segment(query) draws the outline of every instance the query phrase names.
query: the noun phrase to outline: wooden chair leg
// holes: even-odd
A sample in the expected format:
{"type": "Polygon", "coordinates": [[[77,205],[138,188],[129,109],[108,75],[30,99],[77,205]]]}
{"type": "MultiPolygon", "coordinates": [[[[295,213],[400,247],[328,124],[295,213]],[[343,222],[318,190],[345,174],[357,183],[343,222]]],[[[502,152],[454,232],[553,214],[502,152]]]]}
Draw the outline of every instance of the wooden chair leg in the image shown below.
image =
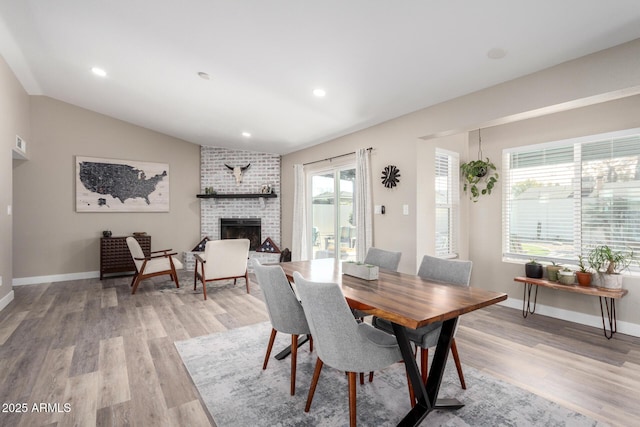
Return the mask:
{"type": "Polygon", "coordinates": [[[136,276],[133,285],[131,294],[134,295],[138,287],[141,280],[140,281],[141,275],[139,274],[137,275],[136,276]]]}
{"type": "Polygon", "coordinates": [[[136,271],[134,275],[131,283],[130,286],[131,287],[133,286],[138,276],[138,272],[136,271]]]}
{"type": "Polygon", "coordinates": [[[263,369],[264,371],[267,367],[268,362],[270,355],[276,336],[277,332],[276,330],[272,328],[269,341],[267,350],[265,356],[263,365],[263,369]]]}
{"type": "Polygon", "coordinates": [[[369,373],[369,382],[372,382],[373,381],[374,373],[375,372],[371,371],[369,373]]]}
{"type": "Polygon", "coordinates": [[[207,298],[207,294],[206,279],[204,269],[204,264],[202,267],[201,280],[201,282],[203,287],[203,291],[204,299],[205,301],[207,298]]]}
{"type": "Polygon", "coordinates": [[[356,427],[356,414],[357,416],[356,409],[356,372],[348,372],[349,394],[349,411],[350,427],[356,427]]]}
{"type": "Polygon", "coordinates": [[[363,385],[364,385],[364,373],[362,372],[359,373],[360,384],[363,385]]]}
{"type": "Polygon", "coordinates": [[[323,361],[318,357],[317,360],[308,396],[304,411],[309,412],[312,401],[315,391],[320,374],[323,366],[323,361]]]}
{"type": "Polygon", "coordinates": [[[428,371],[428,348],[422,348],[420,349],[421,361],[421,370],[422,380],[425,385],[427,381],[428,371]]]}
{"type": "Polygon", "coordinates": [[[307,335],[309,342],[310,352],[313,352],[313,339],[312,335],[307,335]]]}
{"type": "Polygon", "coordinates": [[[198,277],[198,261],[196,260],[194,272],[194,291],[196,290],[196,286],[198,277]]]}
{"type": "Polygon", "coordinates": [[[291,337],[291,378],[290,393],[292,396],[295,395],[296,367],[297,365],[298,334],[292,334],[291,337]]]}
{"type": "Polygon", "coordinates": [[[452,341],[451,346],[451,350],[454,360],[455,364],[458,374],[462,389],[466,389],[466,385],[458,353],[455,338],[453,338],[452,341]]]}
{"type": "Polygon", "coordinates": [[[175,283],[177,288],[181,287],[179,285],[179,283],[177,273],[175,269],[176,268],[172,268],[172,273],[171,275],[175,283]]]}
{"type": "Polygon", "coordinates": [[[415,395],[410,378],[409,377],[408,372],[406,372],[406,375],[409,393],[410,401],[412,409],[414,406],[415,408],[416,400],[415,395]]]}
{"type": "Polygon", "coordinates": [[[248,275],[248,271],[246,272],[245,273],[245,278],[246,288],[247,294],[250,294],[249,279],[248,275]]]}

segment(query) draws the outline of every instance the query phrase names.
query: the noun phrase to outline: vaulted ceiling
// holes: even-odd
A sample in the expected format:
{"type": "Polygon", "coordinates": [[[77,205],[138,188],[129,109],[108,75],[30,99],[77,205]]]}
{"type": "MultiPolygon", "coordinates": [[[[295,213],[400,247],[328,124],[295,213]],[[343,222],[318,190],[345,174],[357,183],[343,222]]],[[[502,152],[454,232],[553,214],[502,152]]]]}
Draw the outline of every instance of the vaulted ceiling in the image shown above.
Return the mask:
{"type": "Polygon", "coordinates": [[[548,0],[526,1],[500,0],[332,0],[312,1],[290,0],[176,0],[0,0],[0,52],[29,94],[48,96],[201,145],[208,145],[284,154],[323,142],[417,110],[640,37],[640,6],[637,0],[548,0]],[[107,72],[104,78],[90,72],[96,66],[107,72]],[[324,89],[325,97],[314,96],[314,89],[324,89]]]}

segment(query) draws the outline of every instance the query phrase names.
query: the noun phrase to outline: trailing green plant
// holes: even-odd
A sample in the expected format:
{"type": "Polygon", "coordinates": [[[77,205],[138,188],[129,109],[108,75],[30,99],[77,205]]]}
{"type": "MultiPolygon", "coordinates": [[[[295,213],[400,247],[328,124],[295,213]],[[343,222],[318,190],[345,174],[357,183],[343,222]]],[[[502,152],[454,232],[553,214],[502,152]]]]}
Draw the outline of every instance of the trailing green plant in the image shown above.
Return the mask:
{"type": "Polygon", "coordinates": [[[499,175],[495,166],[487,157],[486,160],[473,160],[460,165],[461,172],[464,183],[463,188],[463,192],[469,192],[469,198],[476,203],[481,195],[489,195],[498,181],[499,175]]]}
{"type": "Polygon", "coordinates": [[[617,251],[612,249],[606,245],[600,245],[602,246],[597,246],[590,251],[588,257],[588,262],[593,271],[611,274],[618,273],[628,268],[633,260],[634,255],[633,250],[625,251],[617,251]]]}

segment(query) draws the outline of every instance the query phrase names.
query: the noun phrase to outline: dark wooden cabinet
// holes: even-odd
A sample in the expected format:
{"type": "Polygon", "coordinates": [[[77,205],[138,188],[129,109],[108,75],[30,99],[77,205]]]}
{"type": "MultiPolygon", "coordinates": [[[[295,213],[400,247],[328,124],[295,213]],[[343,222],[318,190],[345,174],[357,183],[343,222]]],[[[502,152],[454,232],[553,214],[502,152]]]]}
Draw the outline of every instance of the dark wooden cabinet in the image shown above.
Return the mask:
{"type": "MultiPolygon", "coordinates": [[[[136,268],[126,242],[127,235],[123,237],[102,237],[100,243],[100,279],[102,280],[104,274],[130,272],[135,272],[136,268]]],[[[151,236],[134,236],[140,244],[145,256],[149,256],[151,249],[151,236]]]]}

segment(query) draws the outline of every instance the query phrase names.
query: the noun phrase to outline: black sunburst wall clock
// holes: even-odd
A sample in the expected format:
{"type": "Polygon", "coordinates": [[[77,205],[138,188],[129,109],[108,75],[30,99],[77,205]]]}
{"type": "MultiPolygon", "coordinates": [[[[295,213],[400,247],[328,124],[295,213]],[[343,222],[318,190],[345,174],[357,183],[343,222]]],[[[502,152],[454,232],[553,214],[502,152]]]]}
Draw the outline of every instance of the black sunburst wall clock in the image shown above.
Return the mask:
{"type": "Polygon", "coordinates": [[[396,186],[399,182],[400,172],[396,166],[392,165],[389,165],[383,168],[381,179],[382,179],[382,184],[387,188],[392,188],[396,186]]]}

